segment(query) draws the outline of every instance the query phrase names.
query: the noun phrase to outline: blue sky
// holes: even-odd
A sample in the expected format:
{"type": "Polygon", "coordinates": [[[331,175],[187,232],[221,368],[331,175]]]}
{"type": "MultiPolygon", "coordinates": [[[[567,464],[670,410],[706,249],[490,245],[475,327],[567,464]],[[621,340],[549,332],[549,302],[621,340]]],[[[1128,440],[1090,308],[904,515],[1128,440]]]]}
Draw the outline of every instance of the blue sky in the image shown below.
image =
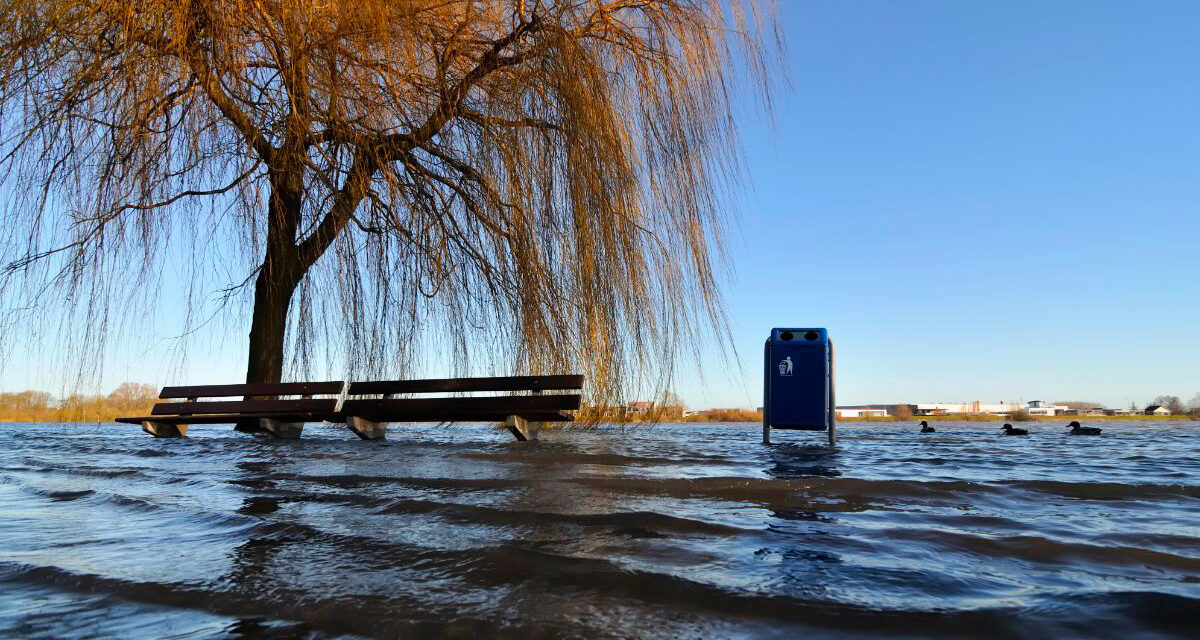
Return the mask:
{"type": "MultiPolygon", "coordinates": [[[[780,3],[790,60],[790,84],[778,97],[773,128],[756,112],[741,118],[751,186],[741,198],[729,242],[734,273],[725,291],[739,363],[706,357],[680,374],[679,392],[692,407],[760,405],[762,343],[772,326],[826,326],[839,347],[839,402],[1094,400],[1118,407],[1168,393],[1188,398],[1200,391],[1200,222],[1196,216],[1200,198],[1200,2],[1079,0],[968,2],[960,0],[786,0],[780,3]]],[[[235,337],[188,354],[189,375],[157,365],[161,340],[132,357],[121,351],[107,362],[106,388],[123,380],[216,382],[241,377],[245,327],[234,327],[235,337]]],[[[53,388],[52,375],[20,355],[0,372],[0,389],[53,388]]]]}
{"type": "Polygon", "coordinates": [[[737,274],[727,299],[744,372],[707,361],[703,386],[689,381],[683,397],[720,405],[750,405],[759,394],[761,346],[770,326],[828,326],[839,350],[839,400],[843,403],[974,400],[1088,399],[1119,406],[1167,393],[1188,398],[1200,390],[1200,86],[1199,2],[1030,1],[828,1],[781,2],[793,83],[778,104],[774,130],[747,118],[744,130],[752,180],[732,245],[737,274]]]}

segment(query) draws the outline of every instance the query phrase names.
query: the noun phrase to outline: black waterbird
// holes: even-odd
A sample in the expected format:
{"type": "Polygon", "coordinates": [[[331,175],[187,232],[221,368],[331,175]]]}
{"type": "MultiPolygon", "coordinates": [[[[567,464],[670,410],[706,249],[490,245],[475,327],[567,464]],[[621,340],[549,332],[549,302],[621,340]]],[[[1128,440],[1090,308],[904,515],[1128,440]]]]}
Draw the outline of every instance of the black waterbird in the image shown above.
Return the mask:
{"type": "Polygon", "coordinates": [[[1097,427],[1082,427],[1078,421],[1072,421],[1067,425],[1071,429],[1067,432],[1071,435],[1100,435],[1102,430],[1097,427]]]}
{"type": "Polygon", "coordinates": [[[923,420],[920,423],[921,428],[920,433],[932,433],[936,430],[930,426],[929,426],[928,422],[923,420]]]}
{"type": "Polygon", "coordinates": [[[1005,435],[1013,436],[1014,435],[1028,435],[1028,431],[1026,429],[1014,428],[1011,424],[1005,423],[1002,428],[1005,435]]]}

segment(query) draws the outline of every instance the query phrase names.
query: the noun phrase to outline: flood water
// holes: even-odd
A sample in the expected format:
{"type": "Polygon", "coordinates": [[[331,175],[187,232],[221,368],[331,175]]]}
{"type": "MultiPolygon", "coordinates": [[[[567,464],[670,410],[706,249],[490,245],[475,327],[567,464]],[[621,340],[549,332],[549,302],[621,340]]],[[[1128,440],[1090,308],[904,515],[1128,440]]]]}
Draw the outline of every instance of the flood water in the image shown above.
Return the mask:
{"type": "Polygon", "coordinates": [[[222,426],[193,426],[190,439],[156,440],[129,426],[0,425],[0,637],[245,638],[399,637],[616,638],[976,637],[981,638],[1195,638],[1200,628],[1200,424],[1105,423],[1100,437],[1068,437],[1055,424],[1032,424],[1030,437],[1002,437],[996,424],[936,424],[938,433],[921,435],[913,425],[843,424],[837,449],[825,447],[822,433],[776,432],[777,445],[764,446],[756,425],[683,425],[543,433],[541,443],[519,443],[485,425],[393,427],[388,442],[363,443],[342,427],[308,425],[300,442],[261,440],[222,426]]]}

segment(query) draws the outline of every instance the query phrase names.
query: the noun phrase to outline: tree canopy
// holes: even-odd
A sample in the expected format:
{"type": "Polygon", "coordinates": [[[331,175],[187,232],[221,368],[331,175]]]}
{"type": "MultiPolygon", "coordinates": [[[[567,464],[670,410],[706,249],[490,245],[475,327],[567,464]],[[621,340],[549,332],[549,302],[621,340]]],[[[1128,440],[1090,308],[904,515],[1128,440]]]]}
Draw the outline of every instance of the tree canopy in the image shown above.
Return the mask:
{"type": "Polygon", "coordinates": [[[599,396],[633,383],[665,380],[679,351],[694,346],[705,329],[723,332],[719,276],[727,197],[741,179],[734,101],[746,84],[768,99],[779,47],[770,8],[754,0],[545,0],[478,2],[447,0],[144,0],[0,0],[0,179],[9,192],[0,214],[9,233],[0,242],[0,296],[27,321],[57,304],[74,320],[62,323],[64,340],[95,347],[133,298],[154,305],[163,269],[180,269],[202,303],[214,291],[226,311],[250,308],[248,381],[307,375],[321,350],[349,375],[401,374],[436,344],[449,350],[459,371],[584,372],[599,396]]]}

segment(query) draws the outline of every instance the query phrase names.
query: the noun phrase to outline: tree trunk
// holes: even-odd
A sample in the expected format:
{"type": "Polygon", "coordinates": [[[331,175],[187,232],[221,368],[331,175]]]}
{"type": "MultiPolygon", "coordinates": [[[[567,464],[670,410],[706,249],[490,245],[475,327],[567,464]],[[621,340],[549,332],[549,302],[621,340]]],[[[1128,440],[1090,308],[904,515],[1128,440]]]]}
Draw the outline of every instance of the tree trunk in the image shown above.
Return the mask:
{"type": "Polygon", "coordinates": [[[287,315],[293,295],[308,266],[302,263],[295,241],[302,201],[300,176],[295,172],[272,171],[266,249],[263,263],[256,280],[252,321],[249,337],[249,346],[246,382],[281,382],[284,356],[284,345],[287,315]]]}
{"type": "Polygon", "coordinates": [[[278,264],[281,260],[267,257],[256,281],[252,321],[249,337],[248,365],[245,382],[280,382],[282,378],[286,322],[291,300],[300,279],[287,272],[295,270],[278,264]]]}
{"type": "MultiPolygon", "coordinates": [[[[282,377],[286,323],[291,300],[300,281],[338,235],[365,194],[371,171],[369,162],[356,160],[344,187],[338,194],[331,211],[308,239],[297,246],[296,238],[301,216],[303,186],[300,171],[271,171],[271,190],[265,259],[256,280],[253,315],[249,339],[249,349],[246,382],[280,382],[282,377]]],[[[291,166],[303,166],[299,161],[291,166]]]]}
{"type": "MultiPolygon", "coordinates": [[[[281,382],[282,376],[287,315],[293,294],[303,273],[294,260],[279,257],[270,248],[256,281],[253,313],[249,339],[248,365],[246,376],[246,383],[263,382],[281,382]]],[[[239,419],[234,427],[237,431],[256,434],[265,433],[257,419],[239,419]]]]}

